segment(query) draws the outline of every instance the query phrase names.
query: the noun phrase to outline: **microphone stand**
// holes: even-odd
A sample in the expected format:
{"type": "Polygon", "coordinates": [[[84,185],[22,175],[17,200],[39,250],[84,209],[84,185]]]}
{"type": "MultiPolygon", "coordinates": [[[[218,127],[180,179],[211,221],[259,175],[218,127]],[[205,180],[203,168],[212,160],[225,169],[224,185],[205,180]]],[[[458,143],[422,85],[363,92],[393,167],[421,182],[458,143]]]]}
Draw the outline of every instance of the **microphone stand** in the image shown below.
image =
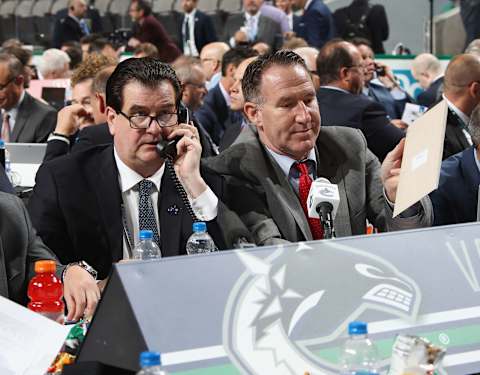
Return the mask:
{"type": "Polygon", "coordinates": [[[323,202],[318,205],[316,209],[323,229],[323,233],[324,239],[331,239],[336,237],[333,222],[332,213],[333,209],[333,205],[329,202],[323,202]]]}

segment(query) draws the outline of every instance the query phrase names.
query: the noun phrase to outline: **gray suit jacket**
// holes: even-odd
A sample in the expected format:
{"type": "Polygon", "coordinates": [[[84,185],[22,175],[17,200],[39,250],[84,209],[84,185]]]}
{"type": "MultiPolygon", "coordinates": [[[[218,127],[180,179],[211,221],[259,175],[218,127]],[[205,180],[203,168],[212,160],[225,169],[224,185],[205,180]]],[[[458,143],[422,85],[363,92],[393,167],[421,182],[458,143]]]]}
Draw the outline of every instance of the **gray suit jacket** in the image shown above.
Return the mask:
{"type": "MultiPolygon", "coordinates": [[[[15,195],[0,192],[0,295],[21,304],[26,304],[27,300],[27,288],[29,280],[34,274],[34,261],[47,259],[56,260],[55,256],[51,252],[43,243],[37,235],[32,225],[28,214],[22,202],[15,195]]],[[[61,275],[64,267],[59,265],[57,261],[57,275],[61,275]]]]}
{"type": "MultiPolygon", "coordinates": [[[[256,38],[253,44],[259,42],[263,42],[269,45],[274,51],[280,48],[283,42],[282,32],[279,24],[271,19],[264,16],[260,15],[258,25],[258,29],[256,38]]],[[[245,24],[245,13],[233,14],[229,16],[225,24],[223,40],[229,45],[230,38],[234,36],[237,31],[245,24]]]]}
{"type": "Polygon", "coordinates": [[[47,141],[48,136],[54,129],[56,124],[57,114],[54,108],[41,102],[25,92],[25,96],[24,99],[20,105],[14,127],[11,136],[11,142],[28,143],[43,143],[47,141]]]}
{"type": "MultiPolygon", "coordinates": [[[[209,167],[226,178],[228,186],[236,200],[227,203],[244,221],[258,245],[269,245],[288,241],[292,242],[312,240],[312,235],[298,197],[280,168],[261,143],[253,130],[244,130],[235,143],[218,156],[207,160],[209,167]]],[[[382,231],[413,228],[432,225],[432,210],[430,201],[426,197],[422,202],[422,207],[414,217],[392,219],[392,211],[384,197],[382,184],[380,178],[380,164],[378,160],[367,147],[366,140],[359,130],[341,127],[323,127],[316,143],[317,169],[317,177],[325,177],[338,186],[340,195],[340,203],[334,225],[338,237],[365,233],[367,219],[382,231]]]]}

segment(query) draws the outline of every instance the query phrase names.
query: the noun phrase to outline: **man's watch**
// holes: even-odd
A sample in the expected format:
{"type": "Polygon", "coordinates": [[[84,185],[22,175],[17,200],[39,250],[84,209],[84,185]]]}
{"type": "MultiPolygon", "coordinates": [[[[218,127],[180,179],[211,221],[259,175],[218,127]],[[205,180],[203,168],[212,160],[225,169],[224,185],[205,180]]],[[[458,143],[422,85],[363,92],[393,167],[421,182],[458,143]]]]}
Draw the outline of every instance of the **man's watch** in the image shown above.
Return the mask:
{"type": "Polygon", "coordinates": [[[66,271],[72,266],[76,266],[75,265],[80,267],[87,271],[95,280],[97,280],[98,272],[91,266],[86,262],[82,260],[77,262],[69,263],[66,267],[63,272],[62,279],[63,280],[65,276],[66,271]]]}

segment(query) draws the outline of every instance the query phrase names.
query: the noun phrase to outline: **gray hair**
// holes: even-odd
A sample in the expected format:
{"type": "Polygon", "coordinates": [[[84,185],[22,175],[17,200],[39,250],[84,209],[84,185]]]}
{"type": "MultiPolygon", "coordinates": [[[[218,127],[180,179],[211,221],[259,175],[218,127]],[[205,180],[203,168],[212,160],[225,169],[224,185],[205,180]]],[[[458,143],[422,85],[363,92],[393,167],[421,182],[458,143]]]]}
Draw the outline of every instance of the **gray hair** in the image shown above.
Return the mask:
{"type": "Polygon", "coordinates": [[[43,77],[47,75],[56,71],[61,71],[65,69],[65,65],[69,66],[70,58],[67,53],[63,51],[58,49],[53,48],[45,51],[44,52],[40,61],[38,68],[40,73],[43,77]]]}

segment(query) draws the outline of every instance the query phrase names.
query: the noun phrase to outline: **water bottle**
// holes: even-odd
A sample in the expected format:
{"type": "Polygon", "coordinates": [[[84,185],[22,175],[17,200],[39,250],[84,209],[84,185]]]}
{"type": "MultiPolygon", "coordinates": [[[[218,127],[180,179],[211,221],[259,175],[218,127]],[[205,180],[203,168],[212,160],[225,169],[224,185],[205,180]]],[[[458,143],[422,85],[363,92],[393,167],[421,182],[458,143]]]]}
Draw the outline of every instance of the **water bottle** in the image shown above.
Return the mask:
{"type": "Polygon", "coordinates": [[[209,253],[217,250],[217,249],[213,240],[206,230],[206,222],[194,222],[193,225],[193,233],[189,238],[186,245],[186,250],[188,255],[195,254],[205,253],[209,253]]]}
{"type": "Polygon", "coordinates": [[[0,164],[5,170],[5,154],[6,150],[5,148],[5,144],[4,140],[0,139],[0,164]]]}
{"type": "Polygon", "coordinates": [[[169,375],[165,370],[162,370],[161,363],[161,358],[160,353],[154,352],[149,352],[148,351],[140,353],[140,364],[141,370],[136,375],[169,375]]]}
{"type": "Polygon", "coordinates": [[[138,260],[150,260],[154,259],[161,258],[161,252],[157,244],[153,240],[153,232],[150,230],[140,230],[139,237],[140,240],[133,250],[133,259],[138,260]]]}
{"type": "Polygon", "coordinates": [[[35,262],[34,268],[36,275],[30,280],[27,293],[30,300],[27,307],[31,310],[41,314],[48,318],[63,324],[64,316],[64,309],[65,307],[62,298],[63,294],[62,283],[60,279],[56,277],[55,273],[56,269],[56,263],[52,260],[44,260],[35,262]]]}
{"type": "Polygon", "coordinates": [[[349,336],[344,345],[340,358],[340,374],[345,375],[367,375],[378,374],[378,352],[374,343],[368,338],[367,323],[358,321],[355,321],[350,323],[348,328],[349,336]]]}

